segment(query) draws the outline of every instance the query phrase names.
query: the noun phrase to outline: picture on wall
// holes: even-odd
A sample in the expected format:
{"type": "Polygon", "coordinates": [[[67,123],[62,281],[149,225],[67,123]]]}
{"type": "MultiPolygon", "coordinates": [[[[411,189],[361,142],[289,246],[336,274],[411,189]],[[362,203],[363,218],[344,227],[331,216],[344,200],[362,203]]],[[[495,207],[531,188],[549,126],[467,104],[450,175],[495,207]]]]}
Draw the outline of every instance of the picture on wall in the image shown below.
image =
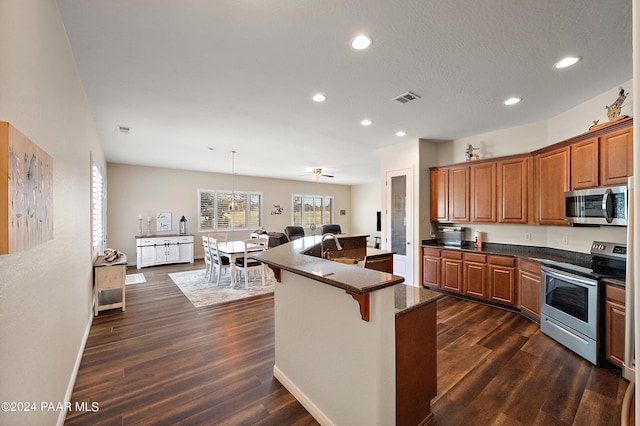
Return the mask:
{"type": "Polygon", "coordinates": [[[7,202],[0,204],[0,255],[12,253],[27,249],[53,239],[53,158],[7,122],[0,122],[0,192],[7,202]]]}

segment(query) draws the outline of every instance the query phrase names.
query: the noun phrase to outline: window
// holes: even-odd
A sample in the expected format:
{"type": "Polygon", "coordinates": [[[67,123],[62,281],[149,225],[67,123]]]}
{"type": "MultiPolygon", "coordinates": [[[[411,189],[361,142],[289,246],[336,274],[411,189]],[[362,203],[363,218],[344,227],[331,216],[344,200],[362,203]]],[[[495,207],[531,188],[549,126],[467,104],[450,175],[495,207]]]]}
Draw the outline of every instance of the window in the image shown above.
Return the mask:
{"type": "Polygon", "coordinates": [[[208,190],[198,190],[199,210],[198,208],[199,222],[198,232],[226,230],[227,231],[253,229],[258,228],[262,226],[262,193],[234,191],[237,208],[232,211],[228,208],[232,200],[232,191],[208,190]]]}
{"type": "Polygon", "coordinates": [[[93,254],[96,256],[103,252],[105,247],[106,225],[106,191],[103,177],[101,171],[92,159],[91,164],[92,173],[91,180],[91,218],[92,240],[92,246],[93,254]]]}
{"type": "Polygon", "coordinates": [[[310,226],[311,224],[320,225],[333,223],[333,196],[321,196],[299,195],[294,194],[292,198],[293,226],[310,226]]]}

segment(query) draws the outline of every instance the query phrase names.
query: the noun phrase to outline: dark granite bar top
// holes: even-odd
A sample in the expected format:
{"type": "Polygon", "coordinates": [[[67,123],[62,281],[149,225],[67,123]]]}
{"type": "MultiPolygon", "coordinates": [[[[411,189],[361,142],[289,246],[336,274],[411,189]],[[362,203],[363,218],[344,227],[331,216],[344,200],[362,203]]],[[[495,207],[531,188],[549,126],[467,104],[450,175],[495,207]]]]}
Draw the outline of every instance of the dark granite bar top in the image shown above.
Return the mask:
{"type": "Polygon", "coordinates": [[[589,254],[544,247],[513,245],[511,244],[487,243],[483,243],[482,248],[476,248],[472,242],[465,242],[462,247],[449,246],[437,243],[435,240],[422,240],[422,247],[429,248],[452,250],[459,250],[465,252],[492,255],[508,256],[532,261],[542,263],[546,260],[571,263],[580,265],[591,263],[591,255],[589,254]]]}
{"type": "Polygon", "coordinates": [[[421,286],[417,287],[405,284],[401,284],[394,287],[395,297],[395,316],[398,317],[408,313],[423,306],[445,297],[445,294],[429,290],[421,286]]]}
{"type": "MultiPolygon", "coordinates": [[[[315,245],[319,244],[322,236],[316,235],[301,238],[269,249],[251,257],[263,262],[268,265],[298,274],[356,294],[365,294],[404,282],[403,277],[387,273],[340,263],[301,253],[315,245]]],[[[338,235],[339,239],[352,237],[348,235],[338,235]]]]}

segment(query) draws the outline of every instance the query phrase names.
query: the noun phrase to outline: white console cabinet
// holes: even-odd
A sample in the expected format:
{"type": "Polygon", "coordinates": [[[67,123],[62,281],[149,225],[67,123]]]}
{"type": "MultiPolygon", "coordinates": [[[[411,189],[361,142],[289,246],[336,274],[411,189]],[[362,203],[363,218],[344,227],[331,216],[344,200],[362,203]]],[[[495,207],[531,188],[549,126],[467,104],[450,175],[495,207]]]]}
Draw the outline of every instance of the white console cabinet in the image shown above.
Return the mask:
{"type": "Polygon", "coordinates": [[[194,239],[193,235],[167,235],[163,236],[143,237],[136,237],[136,246],[137,256],[136,261],[138,270],[144,267],[174,263],[193,263],[194,259],[193,249],[194,239]]]}

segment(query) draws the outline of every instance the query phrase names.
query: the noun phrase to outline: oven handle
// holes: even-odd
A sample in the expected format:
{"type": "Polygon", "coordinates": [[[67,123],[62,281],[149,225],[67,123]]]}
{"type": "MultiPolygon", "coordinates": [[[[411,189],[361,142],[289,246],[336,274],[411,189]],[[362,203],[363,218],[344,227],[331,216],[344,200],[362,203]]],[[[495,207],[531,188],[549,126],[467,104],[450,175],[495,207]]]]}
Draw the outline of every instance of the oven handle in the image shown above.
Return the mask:
{"type": "Polygon", "coordinates": [[[575,275],[559,271],[556,269],[543,265],[542,268],[542,272],[554,277],[559,278],[578,284],[582,284],[585,286],[593,287],[597,286],[597,280],[588,279],[575,275]]]}
{"type": "Polygon", "coordinates": [[[609,187],[605,192],[603,196],[602,203],[602,208],[603,218],[608,222],[606,223],[611,223],[614,219],[608,215],[607,206],[609,199],[612,194],[612,191],[609,187]]]}

